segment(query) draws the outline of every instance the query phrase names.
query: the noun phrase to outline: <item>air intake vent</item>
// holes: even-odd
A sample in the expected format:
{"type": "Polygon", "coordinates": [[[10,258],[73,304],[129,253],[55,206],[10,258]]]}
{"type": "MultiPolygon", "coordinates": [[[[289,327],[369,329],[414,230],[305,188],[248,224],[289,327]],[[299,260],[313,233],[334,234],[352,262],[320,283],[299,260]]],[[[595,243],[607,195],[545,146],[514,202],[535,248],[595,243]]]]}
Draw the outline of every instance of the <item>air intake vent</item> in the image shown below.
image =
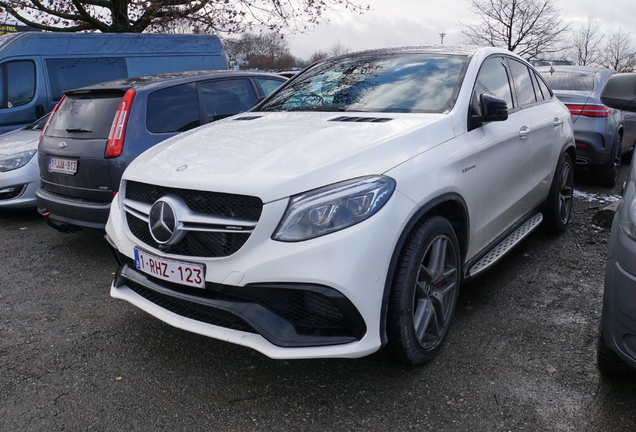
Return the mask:
{"type": "Polygon", "coordinates": [[[262,117],[263,116],[241,116],[243,117],[238,117],[233,120],[237,121],[249,121],[258,119],[262,117]]]}
{"type": "Polygon", "coordinates": [[[342,122],[363,122],[382,123],[387,122],[392,120],[391,118],[369,117],[355,117],[345,116],[341,116],[332,119],[329,121],[342,122]]]}

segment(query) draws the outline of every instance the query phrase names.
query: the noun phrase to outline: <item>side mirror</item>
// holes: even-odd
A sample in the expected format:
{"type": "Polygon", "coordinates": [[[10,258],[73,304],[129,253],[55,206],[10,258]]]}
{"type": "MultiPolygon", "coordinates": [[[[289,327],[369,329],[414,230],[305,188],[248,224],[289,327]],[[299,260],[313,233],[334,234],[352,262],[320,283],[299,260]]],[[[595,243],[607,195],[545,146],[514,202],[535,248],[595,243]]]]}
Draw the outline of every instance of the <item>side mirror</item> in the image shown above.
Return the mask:
{"type": "Polygon", "coordinates": [[[636,73],[622,73],[611,76],[605,84],[601,92],[601,102],[607,106],[625,111],[636,112],[636,73]]]}
{"type": "Polygon", "coordinates": [[[482,116],[472,115],[470,119],[470,130],[489,122],[505,121],[508,117],[508,107],[506,101],[491,94],[485,93],[480,95],[480,105],[482,116]]]}

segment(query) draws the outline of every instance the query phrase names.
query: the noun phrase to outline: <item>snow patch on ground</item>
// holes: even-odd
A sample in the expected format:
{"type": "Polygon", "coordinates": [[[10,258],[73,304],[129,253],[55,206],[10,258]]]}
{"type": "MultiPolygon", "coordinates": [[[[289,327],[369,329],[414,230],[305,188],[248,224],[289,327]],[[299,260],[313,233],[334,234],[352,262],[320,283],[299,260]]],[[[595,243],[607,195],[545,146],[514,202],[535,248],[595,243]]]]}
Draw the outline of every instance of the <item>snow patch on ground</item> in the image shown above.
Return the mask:
{"type": "Polygon", "coordinates": [[[583,192],[575,189],[574,192],[574,197],[582,201],[589,202],[610,203],[615,202],[621,199],[621,195],[610,195],[594,193],[583,192]]]}

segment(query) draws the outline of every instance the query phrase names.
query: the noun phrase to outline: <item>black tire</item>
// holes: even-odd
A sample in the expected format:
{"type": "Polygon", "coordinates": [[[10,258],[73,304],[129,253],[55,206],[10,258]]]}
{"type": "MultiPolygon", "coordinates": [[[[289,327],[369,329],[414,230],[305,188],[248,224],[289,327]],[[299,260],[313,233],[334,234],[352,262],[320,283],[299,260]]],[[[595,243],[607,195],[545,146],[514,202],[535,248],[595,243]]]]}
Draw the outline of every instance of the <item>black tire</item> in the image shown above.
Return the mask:
{"type": "Polygon", "coordinates": [[[622,136],[619,134],[612,150],[610,160],[604,164],[595,168],[594,173],[596,183],[601,186],[610,188],[615,186],[617,184],[621,162],[622,144],[622,136]]]}
{"type": "Polygon", "coordinates": [[[393,279],[389,302],[387,319],[388,349],[393,357],[398,361],[409,365],[421,365],[431,360],[437,354],[447,335],[457,302],[461,277],[461,266],[459,246],[455,232],[448,220],[440,216],[433,216],[423,221],[409,236],[400,254],[393,279]]]}
{"type": "Polygon", "coordinates": [[[543,227],[545,231],[554,234],[558,234],[564,231],[569,223],[571,216],[573,203],[574,181],[574,166],[571,158],[568,153],[564,153],[561,157],[554,176],[543,213],[544,218],[543,227]]]}
{"type": "Polygon", "coordinates": [[[632,380],[636,380],[636,370],[623,361],[619,356],[606,345],[601,330],[599,333],[597,344],[597,367],[602,374],[609,377],[627,379],[632,380]]]}

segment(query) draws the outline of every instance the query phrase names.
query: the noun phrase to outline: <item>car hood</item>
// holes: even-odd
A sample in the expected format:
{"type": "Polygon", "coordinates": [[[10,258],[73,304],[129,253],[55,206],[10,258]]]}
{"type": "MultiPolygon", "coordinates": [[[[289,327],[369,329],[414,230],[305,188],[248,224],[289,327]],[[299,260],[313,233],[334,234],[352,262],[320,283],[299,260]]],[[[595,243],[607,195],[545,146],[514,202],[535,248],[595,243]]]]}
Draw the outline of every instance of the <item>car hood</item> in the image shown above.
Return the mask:
{"type": "Polygon", "coordinates": [[[0,155],[10,155],[26,151],[37,149],[41,130],[28,130],[20,129],[5,133],[0,136],[0,155]]]}
{"type": "Polygon", "coordinates": [[[221,192],[259,196],[265,203],[339,181],[366,175],[381,174],[407,160],[453,137],[452,117],[447,114],[401,114],[385,113],[378,115],[357,113],[353,114],[317,112],[279,112],[273,113],[251,112],[208,125],[167,140],[142,154],[126,169],[125,179],[183,188],[213,190],[221,192]]]}

